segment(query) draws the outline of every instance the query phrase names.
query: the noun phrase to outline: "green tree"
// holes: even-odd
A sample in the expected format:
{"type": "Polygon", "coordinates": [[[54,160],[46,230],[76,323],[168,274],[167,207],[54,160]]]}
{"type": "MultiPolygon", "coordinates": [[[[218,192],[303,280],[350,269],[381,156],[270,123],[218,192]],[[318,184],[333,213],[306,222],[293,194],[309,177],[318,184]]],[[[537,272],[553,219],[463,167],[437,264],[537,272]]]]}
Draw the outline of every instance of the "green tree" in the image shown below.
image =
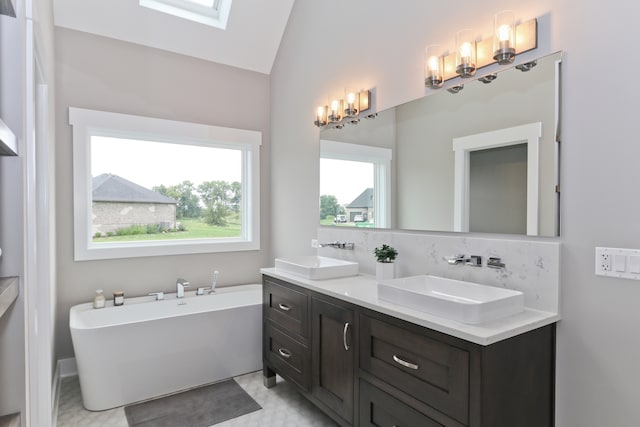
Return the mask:
{"type": "Polygon", "coordinates": [[[344,208],[339,204],[336,197],[332,195],[321,195],[320,200],[320,218],[323,219],[327,218],[329,216],[335,216],[343,212],[344,208]]]}
{"type": "Polygon", "coordinates": [[[173,198],[177,202],[176,211],[177,218],[196,218],[200,216],[201,209],[199,205],[199,200],[198,195],[194,193],[196,189],[194,184],[190,181],[186,180],[179,184],[167,187],[163,185],[153,187],[152,190],[169,197],[173,198]]]}
{"type": "Polygon", "coordinates": [[[235,212],[239,212],[241,204],[241,184],[237,181],[233,181],[230,186],[230,196],[229,200],[230,204],[230,208],[235,212]]]}
{"type": "Polygon", "coordinates": [[[206,181],[199,185],[197,189],[201,199],[205,206],[203,219],[207,224],[221,226],[227,226],[226,218],[229,214],[230,199],[232,191],[232,185],[225,181],[217,181],[206,181]]]}

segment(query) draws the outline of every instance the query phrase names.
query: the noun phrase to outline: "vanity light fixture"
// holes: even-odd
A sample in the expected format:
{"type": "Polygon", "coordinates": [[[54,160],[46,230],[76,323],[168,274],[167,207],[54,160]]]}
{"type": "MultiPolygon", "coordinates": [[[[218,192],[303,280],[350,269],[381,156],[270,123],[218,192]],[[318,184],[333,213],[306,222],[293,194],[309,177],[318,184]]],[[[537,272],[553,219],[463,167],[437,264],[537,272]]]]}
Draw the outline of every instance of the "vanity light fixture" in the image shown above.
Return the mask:
{"type": "Polygon", "coordinates": [[[425,86],[433,89],[442,87],[444,83],[444,58],[442,55],[442,48],[438,45],[432,45],[427,47],[425,53],[426,54],[425,61],[425,86]]]}
{"type": "MultiPolygon", "coordinates": [[[[446,81],[457,77],[466,78],[474,76],[479,69],[497,63],[501,65],[512,63],[517,55],[537,48],[537,19],[533,19],[516,24],[513,11],[501,11],[494,16],[492,37],[485,39],[480,39],[470,30],[461,30],[456,35],[455,54],[442,54],[446,49],[433,50],[431,45],[426,49],[425,68],[425,86],[432,89],[437,89],[443,86],[446,81]]],[[[515,67],[526,72],[534,66],[527,63],[515,67]]],[[[486,84],[491,80],[491,76],[486,76],[482,79],[486,84]]]]}
{"type": "Polygon", "coordinates": [[[456,36],[456,73],[463,78],[469,78],[475,76],[476,66],[476,57],[477,53],[476,48],[476,41],[473,35],[473,31],[470,29],[459,30],[456,36]]]}
{"type": "Polygon", "coordinates": [[[511,63],[514,61],[516,54],[515,47],[515,19],[513,11],[501,11],[495,15],[494,24],[493,49],[493,58],[497,63],[502,65],[511,63]]]}
{"type": "MultiPolygon", "coordinates": [[[[326,127],[331,128],[342,129],[346,123],[353,124],[359,123],[360,119],[360,114],[370,109],[371,103],[371,92],[367,90],[356,92],[345,91],[344,99],[335,99],[327,106],[318,106],[316,110],[314,125],[321,128],[326,127]]],[[[369,118],[375,114],[371,113],[364,116],[369,118]]]]}
{"type": "Polygon", "coordinates": [[[535,60],[528,62],[517,65],[516,66],[515,68],[523,72],[525,72],[529,71],[534,67],[537,65],[537,61],[535,60]]]}
{"type": "Polygon", "coordinates": [[[462,84],[458,85],[455,85],[450,87],[446,89],[449,93],[456,94],[463,90],[464,89],[464,85],[462,84]]]}
{"type": "Polygon", "coordinates": [[[479,81],[485,84],[487,84],[493,82],[498,77],[497,73],[492,73],[478,78],[479,81]]]}

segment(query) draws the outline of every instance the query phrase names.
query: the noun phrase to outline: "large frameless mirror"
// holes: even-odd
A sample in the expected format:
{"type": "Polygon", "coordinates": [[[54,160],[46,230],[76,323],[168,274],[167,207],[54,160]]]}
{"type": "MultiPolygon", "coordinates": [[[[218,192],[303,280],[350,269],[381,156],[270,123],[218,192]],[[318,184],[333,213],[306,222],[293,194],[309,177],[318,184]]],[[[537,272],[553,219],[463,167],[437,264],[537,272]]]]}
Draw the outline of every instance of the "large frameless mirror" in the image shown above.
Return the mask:
{"type": "Polygon", "coordinates": [[[528,63],[529,67],[516,66],[474,81],[465,81],[463,89],[454,94],[445,90],[380,112],[374,120],[363,120],[356,126],[346,126],[342,129],[323,129],[320,134],[320,225],[332,226],[372,227],[409,230],[503,233],[542,236],[558,236],[560,231],[559,216],[559,181],[560,127],[559,113],[560,73],[562,54],[559,52],[528,63]]]}

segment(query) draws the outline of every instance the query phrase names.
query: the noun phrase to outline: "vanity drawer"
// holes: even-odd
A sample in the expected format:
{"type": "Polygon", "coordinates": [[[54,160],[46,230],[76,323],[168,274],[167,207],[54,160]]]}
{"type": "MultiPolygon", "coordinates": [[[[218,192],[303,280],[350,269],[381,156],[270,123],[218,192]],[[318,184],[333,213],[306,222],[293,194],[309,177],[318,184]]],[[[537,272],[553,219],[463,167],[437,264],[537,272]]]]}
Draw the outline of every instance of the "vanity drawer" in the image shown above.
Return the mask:
{"type": "Polygon", "coordinates": [[[407,405],[385,392],[370,384],[366,381],[360,379],[360,402],[359,406],[361,427],[397,426],[444,427],[446,425],[437,422],[407,405]]]}
{"type": "Polygon", "coordinates": [[[360,368],[390,385],[414,397],[429,406],[465,424],[469,422],[469,352],[428,337],[361,314],[360,319],[360,368]]]}
{"type": "Polygon", "coordinates": [[[308,348],[287,335],[274,326],[268,321],[265,326],[264,355],[267,360],[282,377],[297,384],[305,390],[310,391],[310,365],[311,355],[308,348]]]}
{"type": "Polygon", "coordinates": [[[264,313],[265,317],[271,320],[287,331],[298,335],[304,339],[309,338],[308,303],[308,297],[307,295],[277,283],[272,279],[265,278],[263,285],[263,294],[264,313]]]}

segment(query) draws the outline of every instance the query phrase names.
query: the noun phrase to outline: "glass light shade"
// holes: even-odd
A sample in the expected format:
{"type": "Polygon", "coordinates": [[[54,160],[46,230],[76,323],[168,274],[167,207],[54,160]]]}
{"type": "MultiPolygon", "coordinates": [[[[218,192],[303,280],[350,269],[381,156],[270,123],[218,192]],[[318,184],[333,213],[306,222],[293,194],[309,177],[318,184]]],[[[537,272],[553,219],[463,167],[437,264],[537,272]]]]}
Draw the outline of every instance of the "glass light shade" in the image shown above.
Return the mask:
{"type": "Polygon", "coordinates": [[[328,107],[326,106],[318,106],[316,112],[314,123],[315,126],[320,127],[325,126],[327,123],[327,115],[328,107]]]}
{"type": "Polygon", "coordinates": [[[442,55],[441,47],[438,45],[433,45],[426,48],[425,53],[425,86],[433,89],[441,87],[444,82],[444,58],[442,55]]]}
{"type": "Polygon", "coordinates": [[[352,117],[356,116],[359,112],[360,107],[359,106],[359,93],[357,92],[346,90],[345,95],[344,113],[346,117],[352,117]]]}
{"type": "Polygon", "coordinates": [[[501,11],[495,15],[494,24],[493,51],[494,52],[493,59],[497,61],[500,64],[508,64],[514,61],[516,55],[515,46],[515,19],[513,11],[501,11]]]}
{"type": "Polygon", "coordinates": [[[342,106],[343,102],[342,100],[334,99],[329,106],[328,119],[329,122],[338,122],[341,120],[342,106]]]}
{"type": "Polygon", "coordinates": [[[465,78],[471,77],[475,75],[476,67],[476,42],[471,29],[459,30],[456,36],[456,73],[462,77],[465,78]]]}

